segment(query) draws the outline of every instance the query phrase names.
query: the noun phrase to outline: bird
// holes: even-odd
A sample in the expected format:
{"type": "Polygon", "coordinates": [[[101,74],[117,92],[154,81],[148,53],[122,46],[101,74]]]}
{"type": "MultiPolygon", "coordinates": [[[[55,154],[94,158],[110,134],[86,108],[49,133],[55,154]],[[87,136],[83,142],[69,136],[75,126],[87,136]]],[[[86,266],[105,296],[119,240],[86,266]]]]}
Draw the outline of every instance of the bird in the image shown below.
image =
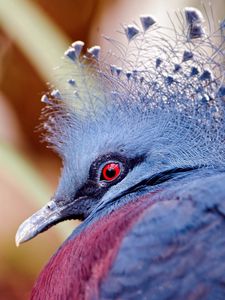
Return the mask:
{"type": "Polygon", "coordinates": [[[18,245],[31,239],[59,222],[70,219],[78,219],[82,221],[63,243],[42,270],[31,292],[31,299],[76,299],[95,300],[99,299],[188,300],[225,300],[225,101],[225,21],[213,22],[196,8],[187,7],[181,12],[177,13],[178,27],[163,28],[152,15],[141,15],[138,23],[122,25],[123,43],[105,36],[113,49],[104,54],[99,46],[94,46],[84,51],[84,42],[76,41],[67,49],[57,72],[58,84],[41,98],[45,106],[43,113],[43,126],[46,131],[44,138],[62,159],[63,165],[57,190],[49,202],[20,225],[15,239],[18,245]]]}

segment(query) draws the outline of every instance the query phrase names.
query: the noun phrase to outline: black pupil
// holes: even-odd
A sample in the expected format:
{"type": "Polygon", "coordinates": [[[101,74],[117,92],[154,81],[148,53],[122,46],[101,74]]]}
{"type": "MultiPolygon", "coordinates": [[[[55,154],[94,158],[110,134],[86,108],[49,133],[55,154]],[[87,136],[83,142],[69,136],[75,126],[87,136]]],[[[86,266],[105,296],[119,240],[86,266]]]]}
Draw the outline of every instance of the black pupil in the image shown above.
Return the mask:
{"type": "Polygon", "coordinates": [[[116,174],[116,173],[115,169],[111,168],[110,168],[106,170],[106,176],[109,178],[113,178],[116,174]]]}

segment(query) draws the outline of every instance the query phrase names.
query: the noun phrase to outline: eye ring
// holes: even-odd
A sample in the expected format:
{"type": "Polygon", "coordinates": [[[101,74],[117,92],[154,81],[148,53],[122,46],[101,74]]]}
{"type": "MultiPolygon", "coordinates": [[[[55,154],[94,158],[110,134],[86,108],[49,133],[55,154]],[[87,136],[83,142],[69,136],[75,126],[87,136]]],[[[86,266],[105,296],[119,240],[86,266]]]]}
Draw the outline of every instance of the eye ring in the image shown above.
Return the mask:
{"type": "Polygon", "coordinates": [[[112,162],[108,163],[102,168],[100,180],[106,181],[107,182],[111,182],[118,178],[121,173],[121,167],[119,163],[115,162],[112,162]]]}

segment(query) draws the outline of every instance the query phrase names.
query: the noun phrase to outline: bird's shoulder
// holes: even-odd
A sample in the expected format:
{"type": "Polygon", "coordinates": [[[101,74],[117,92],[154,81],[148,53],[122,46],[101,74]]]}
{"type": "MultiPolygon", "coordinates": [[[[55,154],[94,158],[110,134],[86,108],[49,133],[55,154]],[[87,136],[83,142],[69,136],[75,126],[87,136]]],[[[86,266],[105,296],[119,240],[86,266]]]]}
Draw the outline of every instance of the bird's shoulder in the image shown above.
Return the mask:
{"type": "Polygon", "coordinates": [[[154,200],[139,216],[121,242],[117,255],[106,277],[101,284],[101,299],[149,299],[151,294],[151,299],[225,299],[225,181],[225,173],[206,173],[200,176],[194,176],[180,182],[160,193],[156,193],[152,199],[154,200]]]}

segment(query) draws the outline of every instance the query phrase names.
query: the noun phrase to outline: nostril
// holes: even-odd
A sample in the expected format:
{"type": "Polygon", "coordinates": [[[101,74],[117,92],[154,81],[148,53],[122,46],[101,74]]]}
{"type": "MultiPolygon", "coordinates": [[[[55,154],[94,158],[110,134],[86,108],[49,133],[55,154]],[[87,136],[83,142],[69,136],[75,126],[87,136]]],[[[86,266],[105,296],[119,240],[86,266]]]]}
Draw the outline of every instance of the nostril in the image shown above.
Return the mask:
{"type": "Polygon", "coordinates": [[[55,199],[53,198],[52,200],[47,203],[47,205],[46,205],[49,210],[54,210],[56,207],[55,199]]]}

